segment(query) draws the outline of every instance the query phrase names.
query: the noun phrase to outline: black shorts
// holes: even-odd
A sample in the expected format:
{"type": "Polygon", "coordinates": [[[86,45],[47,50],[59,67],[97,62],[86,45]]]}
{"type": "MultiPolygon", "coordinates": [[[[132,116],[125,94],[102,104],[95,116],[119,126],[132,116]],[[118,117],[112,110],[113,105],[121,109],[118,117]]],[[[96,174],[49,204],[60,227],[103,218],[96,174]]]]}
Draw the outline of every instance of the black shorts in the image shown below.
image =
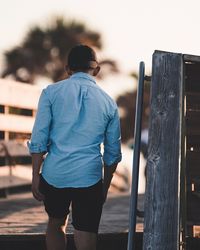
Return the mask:
{"type": "Polygon", "coordinates": [[[45,209],[49,217],[56,218],[63,218],[67,216],[70,212],[69,208],[72,204],[72,224],[74,228],[81,231],[92,232],[97,233],[101,216],[103,203],[103,193],[102,180],[95,184],[89,187],[83,188],[57,188],[47,183],[45,179],[44,179],[41,174],[40,179],[40,192],[45,195],[44,203],[45,209]]]}

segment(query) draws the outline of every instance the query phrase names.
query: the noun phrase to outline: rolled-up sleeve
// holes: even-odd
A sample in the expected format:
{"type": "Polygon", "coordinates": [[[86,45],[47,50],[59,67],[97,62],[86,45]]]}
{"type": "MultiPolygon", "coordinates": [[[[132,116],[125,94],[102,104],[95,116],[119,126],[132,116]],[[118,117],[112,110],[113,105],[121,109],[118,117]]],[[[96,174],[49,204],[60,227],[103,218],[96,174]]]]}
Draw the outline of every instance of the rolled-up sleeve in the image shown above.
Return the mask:
{"type": "Polygon", "coordinates": [[[114,115],[112,119],[110,120],[105,133],[104,144],[104,149],[103,160],[106,166],[111,166],[112,164],[120,162],[122,158],[121,151],[121,140],[120,123],[118,111],[116,108],[114,115]]]}
{"type": "Polygon", "coordinates": [[[44,89],[41,94],[39,101],[36,117],[32,132],[31,139],[31,140],[27,142],[28,147],[30,153],[46,153],[48,150],[49,138],[49,134],[52,117],[51,108],[51,104],[48,96],[47,89],[44,89]]]}

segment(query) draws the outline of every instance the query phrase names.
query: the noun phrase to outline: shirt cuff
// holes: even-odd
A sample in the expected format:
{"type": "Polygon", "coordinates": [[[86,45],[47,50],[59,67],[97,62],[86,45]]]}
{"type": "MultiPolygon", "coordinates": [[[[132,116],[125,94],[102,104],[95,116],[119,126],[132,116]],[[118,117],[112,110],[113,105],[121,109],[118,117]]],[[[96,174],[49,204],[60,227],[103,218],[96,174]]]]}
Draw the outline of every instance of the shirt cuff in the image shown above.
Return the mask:
{"type": "Polygon", "coordinates": [[[106,157],[106,155],[104,155],[103,160],[106,166],[109,166],[107,167],[111,166],[116,163],[120,162],[122,159],[122,154],[121,154],[117,157],[113,157],[111,158],[110,156],[106,157]]]}
{"type": "Polygon", "coordinates": [[[37,143],[34,143],[30,141],[29,142],[28,140],[27,145],[29,149],[29,152],[32,153],[46,153],[47,151],[47,147],[48,146],[37,143]]]}

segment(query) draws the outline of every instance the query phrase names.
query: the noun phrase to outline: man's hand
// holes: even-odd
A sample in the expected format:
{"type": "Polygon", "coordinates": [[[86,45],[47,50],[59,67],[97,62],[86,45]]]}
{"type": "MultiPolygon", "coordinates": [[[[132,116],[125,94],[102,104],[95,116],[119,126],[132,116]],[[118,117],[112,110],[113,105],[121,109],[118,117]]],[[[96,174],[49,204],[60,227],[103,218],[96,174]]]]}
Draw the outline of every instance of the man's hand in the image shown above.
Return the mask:
{"type": "Polygon", "coordinates": [[[105,203],[107,199],[108,189],[104,187],[106,186],[103,185],[103,205],[105,203]]]}
{"type": "Polygon", "coordinates": [[[108,190],[110,186],[113,175],[113,174],[115,171],[117,167],[118,163],[114,163],[113,165],[109,166],[104,165],[104,174],[103,189],[103,202],[104,204],[107,198],[108,190]]]}
{"type": "Polygon", "coordinates": [[[43,161],[43,157],[44,153],[33,153],[32,156],[32,167],[33,171],[32,184],[32,191],[33,195],[36,200],[40,201],[44,200],[44,198],[43,194],[41,194],[39,190],[40,178],[40,168],[43,161]]]}
{"type": "Polygon", "coordinates": [[[32,182],[32,192],[33,196],[36,200],[40,201],[44,200],[44,196],[39,190],[40,179],[40,175],[35,175],[34,177],[33,175],[32,182]]]}

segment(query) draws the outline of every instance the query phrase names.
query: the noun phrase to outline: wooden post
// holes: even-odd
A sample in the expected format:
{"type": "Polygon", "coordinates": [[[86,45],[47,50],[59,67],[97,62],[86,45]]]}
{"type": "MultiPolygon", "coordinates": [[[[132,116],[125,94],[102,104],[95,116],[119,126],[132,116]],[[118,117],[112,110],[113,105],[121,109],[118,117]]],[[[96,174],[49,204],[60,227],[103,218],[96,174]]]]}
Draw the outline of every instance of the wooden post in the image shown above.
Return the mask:
{"type": "Polygon", "coordinates": [[[143,250],[175,250],[179,249],[179,234],[180,228],[179,224],[180,196],[180,190],[181,140],[183,93],[183,60],[181,54],[177,54],[158,51],[155,51],[153,58],[153,67],[151,93],[151,109],[149,133],[148,158],[147,163],[147,183],[145,199],[145,212],[143,250]]]}

